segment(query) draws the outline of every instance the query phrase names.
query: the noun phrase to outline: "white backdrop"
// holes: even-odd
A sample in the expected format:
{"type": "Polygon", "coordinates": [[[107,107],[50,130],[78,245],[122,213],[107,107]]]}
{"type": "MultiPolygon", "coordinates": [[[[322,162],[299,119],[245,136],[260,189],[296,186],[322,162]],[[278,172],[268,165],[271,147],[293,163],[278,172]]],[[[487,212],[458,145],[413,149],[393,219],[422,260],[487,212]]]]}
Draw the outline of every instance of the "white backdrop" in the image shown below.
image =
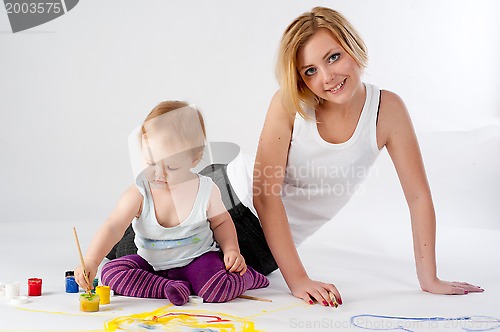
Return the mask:
{"type": "MultiPolygon", "coordinates": [[[[245,152],[254,153],[269,101],[278,86],[273,75],[278,42],[283,30],[293,18],[317,5],[329,6],[340,11],[356,26],[368,46],[370,61],[364,80],[400,94],[409,108],[419,137],[441,224],[500,229],[500,63],[500,2],[492,0],[406,0],[272,1],[188,0],[178,1],[86,0],[62,17],[41,26],[15,34],[11,33],[5,9],[0,11],[0,222],[51,221],[72,222],[91,221],[93,230],[109,214],[121,192],[133,181],[128,159],[127,136],[160,100],[184,99],[199,106],[204,111],[210,141],[234,141],[245,152]]],[[[376,175],[367,181],[361,193],[348,205],[338,218],[357,219],[375,216],[382,221],[397,222],[408,215],[402,192],[390,161],[385,151],[375,166],[376,175]]]]}

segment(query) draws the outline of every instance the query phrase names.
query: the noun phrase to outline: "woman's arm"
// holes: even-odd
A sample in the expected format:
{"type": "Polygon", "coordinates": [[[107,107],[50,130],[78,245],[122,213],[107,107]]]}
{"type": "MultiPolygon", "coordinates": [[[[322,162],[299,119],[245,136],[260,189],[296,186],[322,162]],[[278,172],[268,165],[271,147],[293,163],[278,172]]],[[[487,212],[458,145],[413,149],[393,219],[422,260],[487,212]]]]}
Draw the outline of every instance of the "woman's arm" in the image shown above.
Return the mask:
{"type": "Polygon", "coordinates": [[[288,286],[294,295],[312,304],[311,296],[324,305],[333,304],[327,292],[332,292],[341,304],[340,295],[334,285],[310,280],[299,256],[293,240],[285,209],[281,197],[281,192],[293,127],[294,116],[285,111],[282,105],[278,91],[271,101],[260,138],[254,167],[253,190],[253,201],[265,235],[266,240],[288,286]]]}
{"type": "MultiPolygon", "coordinates": [[[[123,193],[115,208],[94,236],[85,255],[85,269],[88,275],[90,283],[94,279],[99,265],[105,256],[122,237],[126,229],[133,219],[139,212],[143,197],[135,186],[136,185],[132,185],[123,193]]],[[[75,269],[75,279],[79,285],[86,289],[92,288],[92,285],[87,285],[80,267],[75,269]]]]}
{"type": "Polygon", "coordinates": [[[471,291],[482,291],[479,287],[457,282],[452,283],[439,280],[437,275],[435,249],[436,227],[436,218],[431,193],[423,163],[419,146],[411,120],[404,103],[398,95],[384,90],[382,94],[377,135],[383,141],[394,164],[410,211],[413,237],[414,253],[418,279],[422,290],[433,293],[446,294],[465,294],[471,291]]]}

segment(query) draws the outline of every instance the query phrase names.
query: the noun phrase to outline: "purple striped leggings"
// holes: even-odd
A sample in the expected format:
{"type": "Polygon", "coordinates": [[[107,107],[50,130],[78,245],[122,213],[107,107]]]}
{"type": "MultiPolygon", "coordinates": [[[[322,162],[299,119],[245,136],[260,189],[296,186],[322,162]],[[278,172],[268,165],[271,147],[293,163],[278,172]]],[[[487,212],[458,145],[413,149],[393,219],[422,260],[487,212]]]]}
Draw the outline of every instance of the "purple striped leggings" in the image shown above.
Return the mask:
{"type": "Polygon", "coordinates": [[[253,289],[266,287],[270,284],[267,278],[249,266],[247,272],[242,276],[237,273],[228,272],[225,268],[221,253],[212,251],[196,258],[187,266],[165,270],[155,271],[151,265],[140,256],[136,254],[125,256],[109,261],[103,266],[101,275],[102,283],[109,286],[116,294],[134,297],[169,299],[174,305],[184,305],[188,300],[190,294],[195,294],[203,298],[205,302],[225,302],[234,299],[249,289],[253,289]]]}

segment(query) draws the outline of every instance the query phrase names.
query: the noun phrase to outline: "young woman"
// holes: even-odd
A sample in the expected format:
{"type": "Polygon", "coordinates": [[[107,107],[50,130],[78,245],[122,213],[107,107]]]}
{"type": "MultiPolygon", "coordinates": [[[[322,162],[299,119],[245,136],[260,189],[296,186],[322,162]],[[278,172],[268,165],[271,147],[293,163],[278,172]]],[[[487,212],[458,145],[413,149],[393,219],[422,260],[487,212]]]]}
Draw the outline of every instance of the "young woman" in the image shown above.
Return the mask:
{"type": "Polygon", "coordinates": [[[296,246],[327,222],[347,203],[356,185],[362,181],[382,149],[386,147],[396,169],[410,210],[417,274],[422,290],[438,294],[462,294],[484,291],[480,288],[463,282],[450,282],[439,279],[436,272],[435,244],[436,224],[433,202],[416,136],[408,112],[401,98],[396,94],[362,82],[363,71],[367,64],[367,52],[365,44],[354,28],[340,13],[328,8],[316,7],[296,18],[286,29],[282,37],[277,64],[277,72],[280,88],[271,101],[260,138],[253,174],[253,203],[269,246],[292,294],[312,304],[314,299],[326,305],[330,298],[328,292],[334,293],[341,304],[341,295],[333,284],[310,280],[297,253],[296,246]]]}

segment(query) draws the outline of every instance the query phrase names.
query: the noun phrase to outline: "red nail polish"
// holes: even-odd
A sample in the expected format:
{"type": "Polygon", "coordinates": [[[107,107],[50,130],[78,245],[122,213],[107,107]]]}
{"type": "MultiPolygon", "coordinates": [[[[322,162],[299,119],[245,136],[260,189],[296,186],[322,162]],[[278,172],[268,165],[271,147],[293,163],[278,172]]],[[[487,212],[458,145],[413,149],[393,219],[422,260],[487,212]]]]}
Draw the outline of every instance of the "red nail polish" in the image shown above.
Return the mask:
{"type": "Polygon", "coordinates": [[[464,294],[468,294],[469,293],[467,289],[466,291],[465,289],[464,294]]]}
{"type": "Polygon", "coordinates": [[[330,302],[330,306],[332,306],[333,308],[334,304],[331,300],[330,302]]]}
{"type": "Polygon", "coordinates": [[[312,306],[313,302],[312,300],[311,300],[309,300],[309,304],[311,304],[312,306]]]}
{"type": "Polygon", "coordinates": [[[342,299],[339,297],[337,301],[341,306],[342,303],[342,299]]]}
{"type": "Polygon", "coordinates": [[[323,300],[322,302],[324,306],[328,306],[328,303],[327,302],[323,300]]]}

